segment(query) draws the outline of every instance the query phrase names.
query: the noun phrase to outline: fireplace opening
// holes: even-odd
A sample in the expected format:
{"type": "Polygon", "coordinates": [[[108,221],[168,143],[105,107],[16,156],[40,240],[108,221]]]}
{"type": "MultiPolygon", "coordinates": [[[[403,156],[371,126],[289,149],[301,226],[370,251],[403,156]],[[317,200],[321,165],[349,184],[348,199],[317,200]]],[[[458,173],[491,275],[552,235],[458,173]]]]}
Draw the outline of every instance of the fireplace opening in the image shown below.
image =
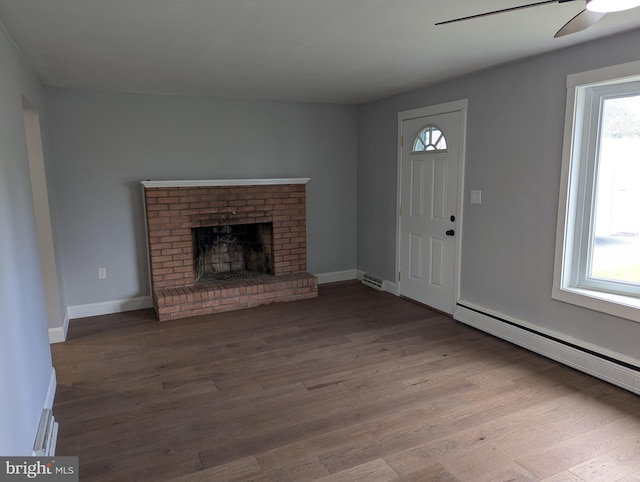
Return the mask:
{"type": "Polygon", "coordinates": [[[196,284],[262,275],[273,275],[273,267],[272,223],[256,223],[192,228],[194,272],[194,276],[196,284]]]}

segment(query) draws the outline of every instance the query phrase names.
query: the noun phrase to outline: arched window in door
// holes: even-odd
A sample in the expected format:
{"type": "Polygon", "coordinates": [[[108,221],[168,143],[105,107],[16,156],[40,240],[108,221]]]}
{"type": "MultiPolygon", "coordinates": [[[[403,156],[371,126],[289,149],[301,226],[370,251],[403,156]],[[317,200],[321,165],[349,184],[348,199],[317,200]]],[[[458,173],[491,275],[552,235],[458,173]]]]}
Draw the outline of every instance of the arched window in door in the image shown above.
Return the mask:
{"type": "Polygon", "coordinates": [[[445,137],[441,130],[435,125],[428,125],[418,133],[414,142],[413,149],[413,153],[429,151],[447,151],[447,145],[445,137]]]}

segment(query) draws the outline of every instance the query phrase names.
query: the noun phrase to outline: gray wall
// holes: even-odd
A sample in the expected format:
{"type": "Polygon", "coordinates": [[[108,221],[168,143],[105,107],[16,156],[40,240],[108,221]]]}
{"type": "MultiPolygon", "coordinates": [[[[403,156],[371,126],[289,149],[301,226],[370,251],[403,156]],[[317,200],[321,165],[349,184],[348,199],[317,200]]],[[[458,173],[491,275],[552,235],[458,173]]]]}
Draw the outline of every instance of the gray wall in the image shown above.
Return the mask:
{"type": "Polygon", "coordinates": [[[24,128],[22,98],[23,94],[35,107],[41,107],[42,91],[39,82],[27,67],[2,28],[0,28],[0,305],[0,428],[0,455],[30,455],[42,409],[44,405],[52,369],[48,339],[42,275],[40,267],[24,128]]]}
{"type": "Polygon", "coordinates": [[[356,268],[356,215],[357,111],[354,106],[267,102],[113,93],[101,93],[53,88],[46,88],[54,173],[49,180],[57,194],[58,226],[60,233],[60,256],[68,306],[74,306],[149,295],[143,208],[140,180],[311,177],[307,190],[308,270],[313,273],[323,273],[356,268]],[[107,267],[107,280],[97,280],[97,267],[107,267]]]}
{"type": "Polygon", "coordinates": [[[462,247],[461,299],[562,334],[567,338],[590,343],[640,361],[640,324],[552,300],[551,295],[566,93],[566,76],[572,73],[637,60],[640,31],[634,31],[623,35],[586,44],[492,69],[439,85],[361,106],[358,115],[358,268],[389,280],[394,280],[395,265],[395,233],[397,112],[467,98],[468,110],[464,216],[462,247]],[[470,205],[468,197],[470,189],[482,189],[482,205],[470,205]]]}

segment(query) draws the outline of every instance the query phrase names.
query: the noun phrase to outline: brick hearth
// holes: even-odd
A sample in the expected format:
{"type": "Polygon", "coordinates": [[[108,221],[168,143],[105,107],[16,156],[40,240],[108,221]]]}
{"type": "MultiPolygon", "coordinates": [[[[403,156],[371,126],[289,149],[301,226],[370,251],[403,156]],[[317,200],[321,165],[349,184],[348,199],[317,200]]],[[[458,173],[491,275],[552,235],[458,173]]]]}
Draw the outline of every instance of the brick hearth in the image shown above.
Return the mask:
{"type": "Polygon", "coordinates": [[[251,307],[274,302],[289,301],[317,296],[317,278],[306,272],[306,211],[305,184],[308,179],[281,179],[283,180],[159,181],[143,181],[152,287],[154,307],[160,321],[251,307]],[[272,223],[273,274],[195,284],[192,228],[255,223],[272,223]]]}

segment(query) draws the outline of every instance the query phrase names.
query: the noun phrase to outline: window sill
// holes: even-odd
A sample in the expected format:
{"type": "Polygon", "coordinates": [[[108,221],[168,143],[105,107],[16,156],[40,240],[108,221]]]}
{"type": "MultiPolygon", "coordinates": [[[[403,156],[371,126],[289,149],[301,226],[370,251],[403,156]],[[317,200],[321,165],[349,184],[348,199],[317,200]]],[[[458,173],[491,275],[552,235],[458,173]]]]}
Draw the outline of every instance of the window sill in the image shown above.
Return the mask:
{"type": "Polygon", "coordinates": [[[640,299],[634,297],[579,288],[559,288],[554,286],[552,292],[552,298],[556,300],[572,304],[604,313],[633,321],[640,322],[640,299]]]}

